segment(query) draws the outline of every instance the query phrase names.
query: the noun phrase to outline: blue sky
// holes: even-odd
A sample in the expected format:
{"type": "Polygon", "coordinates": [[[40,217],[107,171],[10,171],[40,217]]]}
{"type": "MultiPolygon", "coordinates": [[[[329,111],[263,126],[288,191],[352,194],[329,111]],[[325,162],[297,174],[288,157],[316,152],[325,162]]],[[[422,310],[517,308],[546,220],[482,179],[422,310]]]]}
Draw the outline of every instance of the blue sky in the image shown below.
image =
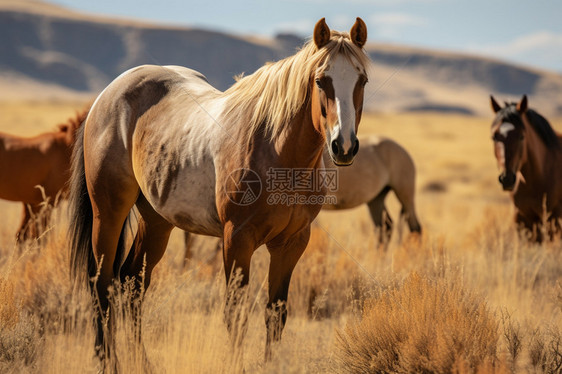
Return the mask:
{"type": "Polygon", "coordinates": [[[297,33],[304,36],[310,36],[315,22],[325,16],[329,26],[339,30],[348,30],[357,16],[363,17],[368,27],[370,41],[395,43],[406,45],[473,53],[495,57],[528,65],[562,72],[562,0],[379,0],[284,0],[270,1],[248,0],[205,0],[201,1],[175,0],[55,0],[50,2],[63,5],[73,9],[121,17],[134,18],[181,26],[200,27],[233,33],[271,36],[280,31],[297,33]]]}

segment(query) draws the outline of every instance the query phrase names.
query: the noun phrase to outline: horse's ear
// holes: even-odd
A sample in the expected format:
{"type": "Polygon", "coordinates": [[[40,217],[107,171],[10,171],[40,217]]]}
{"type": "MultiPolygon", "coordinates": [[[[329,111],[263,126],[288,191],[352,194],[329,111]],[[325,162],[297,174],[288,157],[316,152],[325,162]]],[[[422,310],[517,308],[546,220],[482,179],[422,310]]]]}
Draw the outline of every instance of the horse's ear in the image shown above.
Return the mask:
{"type": "Polygon", "coordinates": [[[321,18],[316,24],[314,29],[313,38],[314,42],[318,49],[322,48],[324,46],[329,42],[331,35],[330,29],[329,28],[325,21],[325,18],[321,18]]]}
{"type": "Polygon", "coordinates": [[[527,96],[525,95],[524,94],[521,100],[517,105],[517,111],[521,114],[522,114],[527,110],[528,104],[527,96]]]}
{"type": "Polygon", "coordinates": [[[501,107],[496,101],[492,95],[490,95],[490,97],[491,107],[494,112],[495,113],[496,113],[501,110],[501,107]]]}
{"type": "Polygon", "coordinates": [[[366,42],[367,38],[367,27],[363,20],[358,16],[355,23],[352,27],[350,31],[350,35],[352,42],[360,48],[363,48],[366,42]]]}

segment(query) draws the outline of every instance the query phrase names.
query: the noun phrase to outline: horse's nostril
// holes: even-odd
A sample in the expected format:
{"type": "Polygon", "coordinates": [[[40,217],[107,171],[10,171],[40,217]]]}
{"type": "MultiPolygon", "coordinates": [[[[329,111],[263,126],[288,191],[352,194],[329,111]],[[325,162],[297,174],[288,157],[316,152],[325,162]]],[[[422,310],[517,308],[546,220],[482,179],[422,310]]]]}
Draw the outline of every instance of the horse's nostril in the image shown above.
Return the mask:
{"type": "Polygon", "coordinates": [[[516,180],[516,178],[515,174],[511,173],[510,173],[507,179],[507,182],[510,184],[514,184],[516,180]]]}
{"type": "Polygon", "coordinates": [[[352,154],[353,154],[354,157],[358,152],[359,150],[359,140],[356,140],[353,150],[352,154]]]}
{"type": "Polygon", "coordinates": [[[332,151],[334,155],[338,155],[339,151],[339,148],[336,140],[334,140],[333,142],[332,140],[331,147],[332,151]]]}
{"type": "Polygon", "coordinates": [[[515,174],[510,172],[506,172],[501,174],[498,179],[503,186],[512,186],[515,184],[516,180],[516,176],[515,174]]]}

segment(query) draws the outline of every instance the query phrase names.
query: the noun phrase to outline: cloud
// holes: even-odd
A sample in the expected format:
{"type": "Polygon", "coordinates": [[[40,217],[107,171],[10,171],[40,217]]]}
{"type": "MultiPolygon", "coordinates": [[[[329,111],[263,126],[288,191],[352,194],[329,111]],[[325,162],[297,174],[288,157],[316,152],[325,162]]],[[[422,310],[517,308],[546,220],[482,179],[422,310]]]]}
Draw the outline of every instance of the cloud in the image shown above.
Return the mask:
{"type": "Polygon", "coordinates": [[[562,55],[560,52],[562,49],[562,34],[558,34],[548,31],[540,31],[534,33],[518,37],[506,43],[500,44],[472,44],[467,47],[467,51],[478,53],[514,60],[527,64],[545,66],[551,69],[562,71],[562,55]]]}
{"type": "Polygon", "coordinates": [[[379,13],[369,16],[368,21],[376,31],[377,37],[390,38],[398,37],[406,28],[413,27],[423,27],[428,25],[429,21],[424,18],[405,13],[395,12],[389,12],[385,13],[379,13]]]}

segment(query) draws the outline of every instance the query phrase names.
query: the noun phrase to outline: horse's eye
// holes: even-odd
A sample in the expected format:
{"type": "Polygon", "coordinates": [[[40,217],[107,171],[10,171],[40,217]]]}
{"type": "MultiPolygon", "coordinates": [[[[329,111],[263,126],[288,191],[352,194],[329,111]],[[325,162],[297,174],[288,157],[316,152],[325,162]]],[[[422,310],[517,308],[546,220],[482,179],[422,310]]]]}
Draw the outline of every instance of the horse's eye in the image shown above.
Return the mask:
{"type": "Polygon", "coordinates": [[[498,133],[494,133],[492,137],[492,140],[496,142],[498,142],[502,140],[499,134],[498,133]]]}
{"type": "Polygon", "coordinates": [[[322,83],[320,79],[316,79],[315,82],[318,88],[322,89],[322,83]]]}

